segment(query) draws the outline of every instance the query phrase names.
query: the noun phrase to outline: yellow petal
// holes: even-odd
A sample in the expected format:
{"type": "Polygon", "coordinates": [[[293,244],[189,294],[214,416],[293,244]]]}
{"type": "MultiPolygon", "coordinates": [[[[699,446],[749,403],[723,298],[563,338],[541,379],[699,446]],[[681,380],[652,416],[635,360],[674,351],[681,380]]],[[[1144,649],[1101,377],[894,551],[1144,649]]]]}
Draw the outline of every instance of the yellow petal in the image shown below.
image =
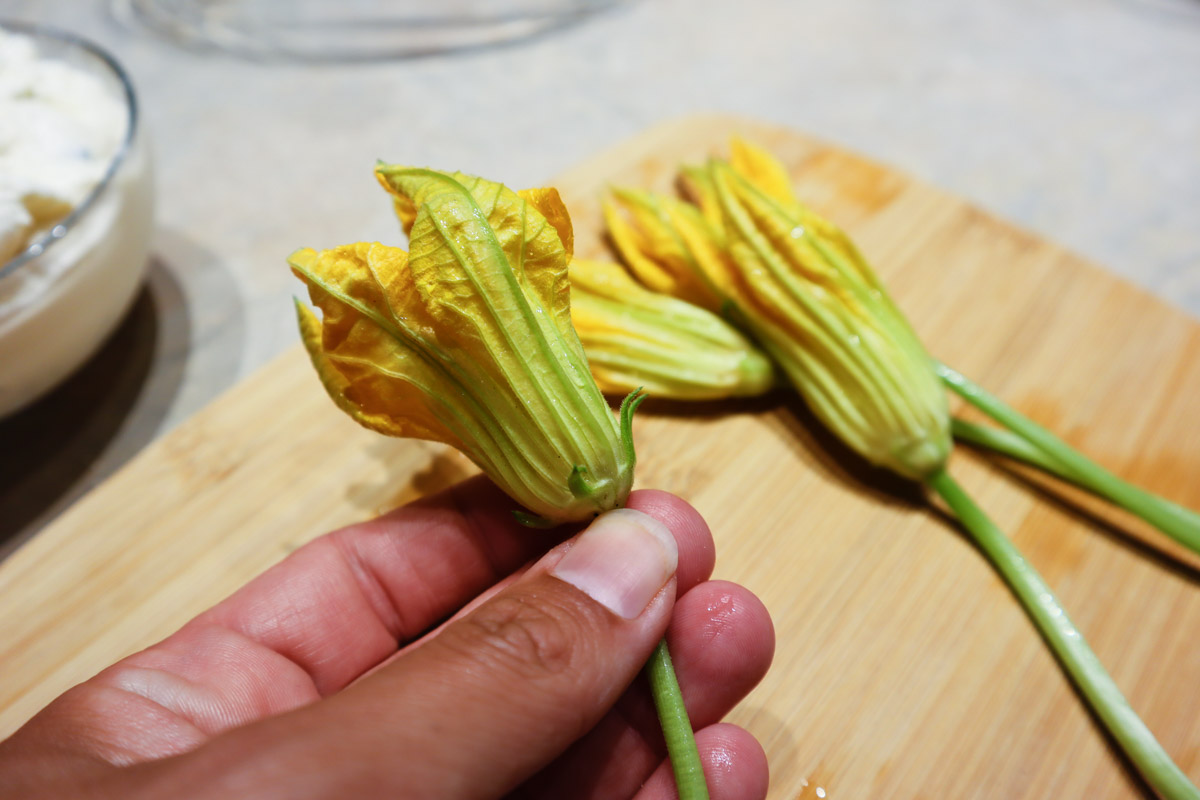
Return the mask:
{"type": "Polygon", "coordinates": [[[361,291],[361,276],[369,274],[365,256],[370,250],[370,245],[353,245],[319,254],[311,250],[298,251],[288,258],[294,272],[309,285],[311,299],[323,310],[323,321],[300,303],[297,308],[302,339],[322,383],[335,403],[363,426],[384,434],[443,442],[461,448],[463,443],[440,422],[426,401],[431,392],[453,391],[449,382],[400,339],[389,335],[375,319],[378,309],[362,299],[364,312],[347,302],[347,298],[370,296],[361,291]]]}
{"type": "MultiPolygon", "coordinates": [[[[808,232],[810,241],[818,242],[856,271],[860,279],[867,282],[875,281],[872,271],[851,240],[837,225],[813,212],[798,200],[792,187],[790,174],[781,162],[767,150],[751,142],[736,137],[731,140],[731,155],[729,164],[745,181],[767,197],[779,204],[785,214],[795,222],[797,227],[808,232]]],[[[710,179],[709,190],[715,192],[710,179]]]]}
{"type": "Polygon", "coordinates": [[[665,269],[650,254],[654,252],[649,239],[640,226],[627,219],[621,207],[611,198],[604,198],[603,211],[609,234],[624,260],[643,283],[655,291],[669,293],[675,284],[672,274],[665,269]]]}
{"type": "Polygon", "coordinates": [[[531,204],[555,229],[560,239],[568,260],[573,256],[573,227],[568,211],[557,190],[551,186],[547,188],[535,188],[520,190],[517,194],[531,204]]]}
{"type": "Polygon", "coordinates": [[[788,210],[794,210],[799,203],[792,189],[791,178],[787,170],[771,153],[756,145],[735,136],[731,141],[731,153],[729,162],[733,169],[760,191],[784,205],[788,210]]]}
{"type": "Polygon", "coordinates": [[[402,229],[406,235],[410,233],[414,221],[416,216],[416,208],[407,197],[393,197],[393,208],[396,215],[401,224],[402,229]]]}
{"type": "Polygon", "coordinates": [[[652,293],[632,278],[629,272],[618,264],[587,259],[574,259],[571,263],[569,273],[573,291],[582,290],[618,301],[629,302],[636,302],[644,296],[652,293]]]}
{"type": "MultiPolygon", "coordinates": [[[[533,314],[520,295],[528,287],[557,330],[557,336],[534,336],[556,348],[560,343],[572,350],[566,360],[581,363],[584,357],[570,323],[568,265],[569,256],[556,228],[533,204],[502,185],[471,176],[381,164],[375,172],[382,185],[395,196],[408,198],[419,210],[411,232],[411,270],[431,314],[450,330],[460,331],[459,343],[468,359],[478,356],[478,347],[489,348],[494,353],[507,349],[533,347],[536,343],[520,339],[539,330],[547,321],[533,314]]],[[[538,198],[553,210],[555,206],[545,193],[538,198]]]]}
{"type": "Polygon", "coordinates": [[[714,231],[721,231],[724,221],[718,197],[707,168],[689,165],[681,166],[680,177],[680,182],[684,195],[698,206],[705,221],[711,226],[714,231]]]}
{"type": "Polygon", "coordinates": [[[626,393],[642,386],[651,396],[684,400],[702,400],[762,394],[774,384],[771,363],[749,341],[718,316],[685,301],[646,290],[616,264],[575,259],[571,265],[573,292],[572,314],[594,376],[603,390],[609,393],[626,393]]]}
{"type": "Polygon", "coordinates": [[[697,267],[686,243],[675,228],[668,209],[671,204],[684,205],[646,192],[618,188],[613,190],[612,198],[605,203],[605,214],[610,233],[623,258],[640,281],[652,290],[677,297],[709,309],[719,308],[721,300],[713,288],[706,283],[705,276],[697,267]]]}
{"type": "Polygon", "coordinates": [[[693,294],[691,298],[680,296],[714,312],[723,312],[725,303],[735,292],[729,259],[723,234],[715,229],[694,206],[669,198],[660,198],[668,222],[688,255],[688,265],[698,284],[704,287],[703,292],[693,294]]]}

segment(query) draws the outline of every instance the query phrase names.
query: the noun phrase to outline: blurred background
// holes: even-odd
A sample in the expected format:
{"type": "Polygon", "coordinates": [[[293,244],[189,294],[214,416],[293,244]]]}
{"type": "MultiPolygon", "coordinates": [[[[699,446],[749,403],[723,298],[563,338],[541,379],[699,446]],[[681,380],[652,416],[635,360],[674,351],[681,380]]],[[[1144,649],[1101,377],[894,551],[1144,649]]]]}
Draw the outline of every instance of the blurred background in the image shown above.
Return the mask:
{"type": "Polygon", "coordinates": [[[111,0],[3,0],[0,20],[44,23],[93,40],[114,55],[132,77],[155,164],[156,222],[144,286],[115,333],[79,373],[37,403],[0,422],[0,553],[9,550],[151,441],[298,340],[290,300],[299,290],[283,261],[294,247],[400,237],[389,203],[383,202],[370,172],[375,159],[459,169],[521,187],[547,183],[561,170],[664,119],[700,112],[728,112],[780,123],[889,163],[1066,246],[1199,316],[1200,298],[1200,0],[953,1],[635,0],[615,2],[427,3],[111,0]]]}

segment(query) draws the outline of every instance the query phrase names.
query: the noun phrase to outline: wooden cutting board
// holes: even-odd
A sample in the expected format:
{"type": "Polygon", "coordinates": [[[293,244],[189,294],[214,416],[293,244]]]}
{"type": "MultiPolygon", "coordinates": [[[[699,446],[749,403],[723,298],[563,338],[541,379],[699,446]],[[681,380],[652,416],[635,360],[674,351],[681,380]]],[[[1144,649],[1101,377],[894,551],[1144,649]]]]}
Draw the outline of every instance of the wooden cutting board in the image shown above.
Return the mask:
{"type": "MultiPolygon", "coordinates": [[[[1111,748],[1005,586],[949,520],[923,503],[917,490],[868,468],[823,434],[798,402],[782,391],[767,399],[693,407],[648,403],[636,421],[639,486],[669,489],[691,500],[711,522],[718,545],[717,576],[744,583],[766,601],[777,627],[778,649],[771,675],[730,717],[760,738],[770,758],[773,798],[1127,797],[1144,791],[1111,748]]],[[[850,230],[934,352],[1122,475],[1194,508],[1200,499],[1200,323],[1071,255],[914,179],[789,130],[723,117],[700,117],[661,125],[592,159],[555,180],[573,214],[581,256],[602,253],[598,193],[608,182],[668,189],[675,166],[720,150],[734,131],[777,151],[791,169],[802,197],[850,230]]],[[[299,348],[291,350],[141,454],[0,566],[0,735],[6,735],[62,690],[171,631],[310,538],[455,482],[475,470],[464,459],[436,445],[385,439],[358,428],[327,401],[299,348]]],[[[1133,705],[1192,780],[1200,780],[1200,577],[1193,560],[1140,523],[1059,485],[960,451],[952,470],[1049,580],[1133,705]]]]}

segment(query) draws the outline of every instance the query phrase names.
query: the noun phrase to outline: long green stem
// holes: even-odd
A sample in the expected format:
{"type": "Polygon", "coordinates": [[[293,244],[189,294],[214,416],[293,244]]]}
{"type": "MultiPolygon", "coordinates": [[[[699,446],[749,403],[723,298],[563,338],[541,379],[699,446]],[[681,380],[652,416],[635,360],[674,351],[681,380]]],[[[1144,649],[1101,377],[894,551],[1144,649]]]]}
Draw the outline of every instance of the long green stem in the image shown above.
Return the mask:
{"type": "Polygon", "coordinates": [[[708,800],[709,796],[703,770],[693,732],[682,697],[666,641],[659,642],[645,668],[650,683],[652,694],[666,743],[670,762],[674,773],[679,800],[708,800]]]}
{"type": "Polygon", "coordinates": [[[1038,468],[1061,479],[1074,483],[1080,484],[1084,481],[1065,464],[1059,461],[1043,450],[1030,443],[1027,439],[1006,429],[970,422],[956,417],[951,419],[951,433],[956,440],[979,447],[985,448],[1038,468]]]}
{"type": "Polygon", "coordinates": [[[1126,482],[1068,445],[1052,433],[1010,407],[999,399],[951,368],[939,363],[936,368],[944,383],[970,403],[1027,441],[1032,447],[1042,451],[1050,460],[1025,458],[1032,451],[1018,446],[1006,452],[1003,446],[1012,442],[990,434],[972,440],[979,431],[957,427],[956,435],[965,432],[964,439],[987,447],[1002,446],[994,448],[1059,475],[1137,515],[1193,551],[1200,554],[1200,514],[1126,482]],[[1061,467],[1056,470],[1053,465],[1056,460],[1061,467]]]}
{"type": "Polygon", "coordinates": [[[1010,587],[1084,697],[1137,770],[1158,795],[1166,800],[1200,800],[1200,792],[1171,759],[1125,699],[1081,634],[1068,617],[1046,583],[1011,542],[983,512],[948,473],[942,469],[927,480],[928,485],[943,498],[1010,587]]]}

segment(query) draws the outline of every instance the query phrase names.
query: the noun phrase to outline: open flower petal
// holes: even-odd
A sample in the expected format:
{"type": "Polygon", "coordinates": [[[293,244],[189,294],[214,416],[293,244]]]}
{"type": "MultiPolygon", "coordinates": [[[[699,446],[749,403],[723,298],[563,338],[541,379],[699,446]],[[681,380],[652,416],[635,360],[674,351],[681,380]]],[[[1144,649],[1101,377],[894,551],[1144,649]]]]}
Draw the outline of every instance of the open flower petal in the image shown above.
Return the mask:
{"type": "Polygon", "coordinates": [[[330,279],[355,273],[368,274],[367,255],[372,245],[354,245],[321,254],[311,250],[296,251],[288,260],[300,276],[320,276],[331,285],[328,290],[310,282],[310,297],[323,312],[323,321],[301,303],[296,305],[303,342],[321,381],[334,402],[363,426],[387,435],[439,441],[461,448],[463,443],[438,418],[426,399],[436,392],[450,389],[442,374],[425,363],[398,338],[379,334],[385,328],[370,316],[356,309],[352,293],[342,294],[330,279]],[[404,415],[395,415],[395,408],[405,408],[404,415]]]}

